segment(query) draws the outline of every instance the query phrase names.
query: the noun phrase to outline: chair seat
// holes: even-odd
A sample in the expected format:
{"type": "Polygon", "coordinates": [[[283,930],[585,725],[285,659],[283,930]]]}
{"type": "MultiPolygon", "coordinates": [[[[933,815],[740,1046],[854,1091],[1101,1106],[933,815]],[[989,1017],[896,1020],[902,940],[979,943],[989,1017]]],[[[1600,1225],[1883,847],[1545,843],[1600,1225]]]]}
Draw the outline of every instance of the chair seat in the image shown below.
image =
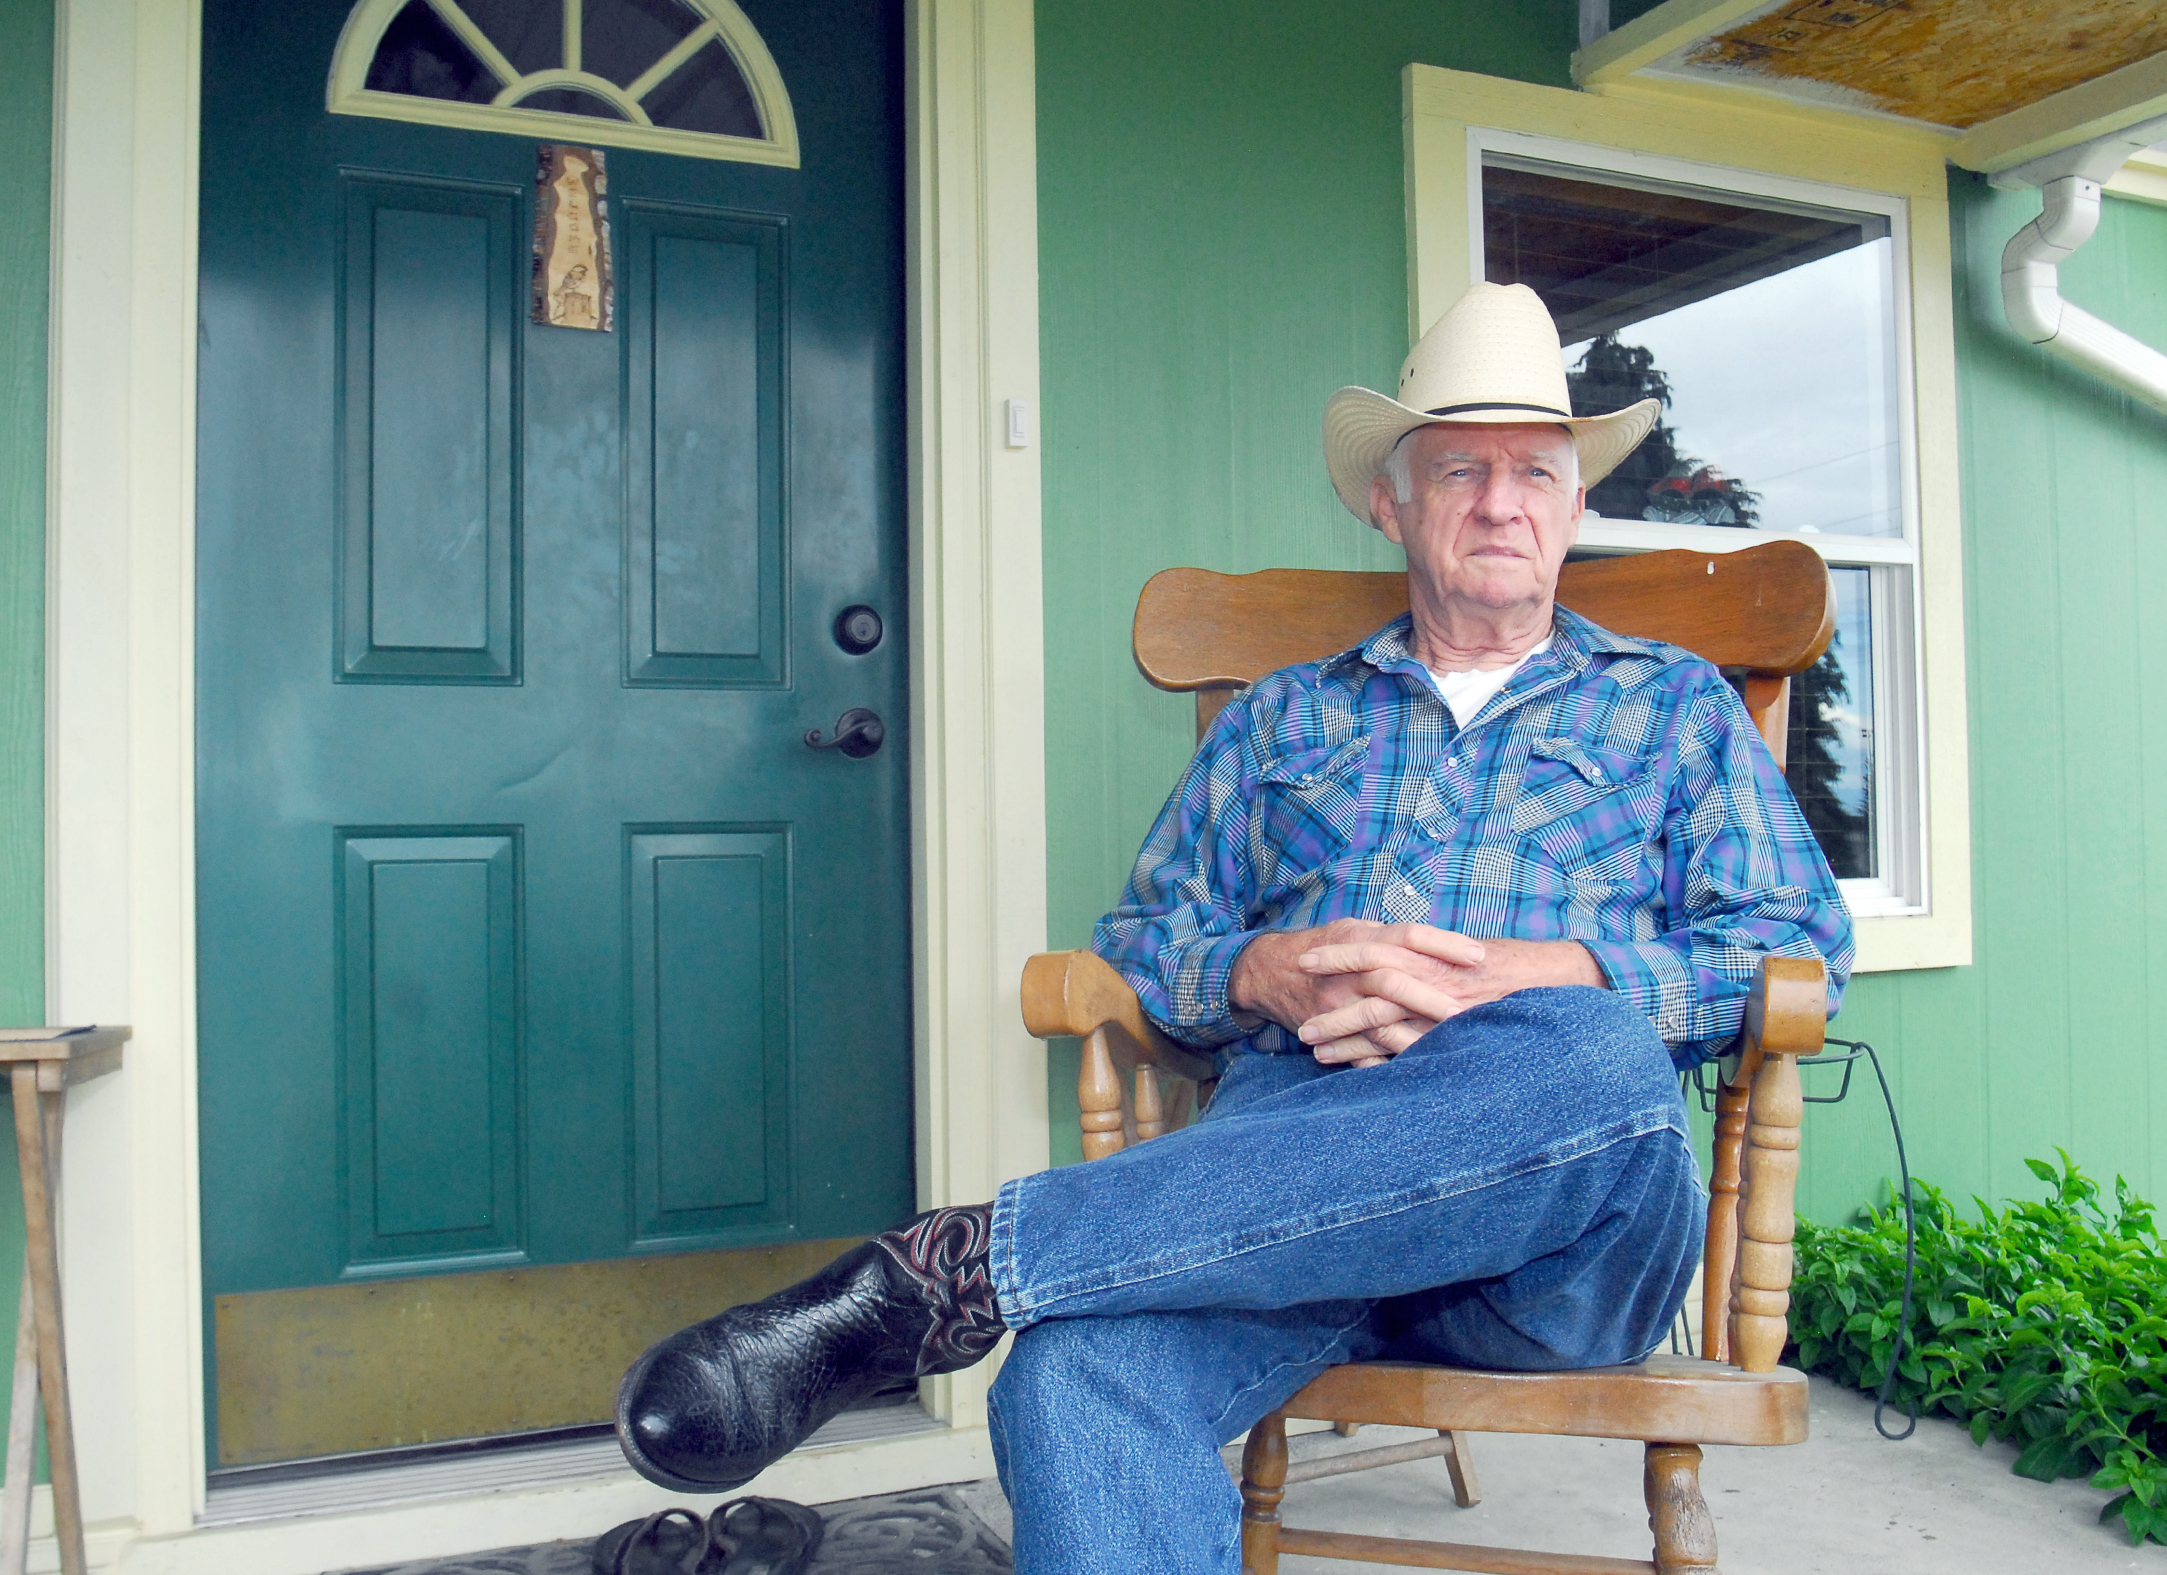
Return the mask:
{"type": "Polygon", "coordinates": [[[1808,1437],[1808,1386],[1805,1374],[1785,1367],[1758,1374],[1696,1358],[1663,1354],[1638,1364],[1549,1373],[1484,1371],[1406,1363],[1358,1363],[1329,1369],[1280,1408],[1285,1417],[1473,1432],[1552,1434],[1695,1444],[1782,1445],[1802,1442],[1808,1437]]]}

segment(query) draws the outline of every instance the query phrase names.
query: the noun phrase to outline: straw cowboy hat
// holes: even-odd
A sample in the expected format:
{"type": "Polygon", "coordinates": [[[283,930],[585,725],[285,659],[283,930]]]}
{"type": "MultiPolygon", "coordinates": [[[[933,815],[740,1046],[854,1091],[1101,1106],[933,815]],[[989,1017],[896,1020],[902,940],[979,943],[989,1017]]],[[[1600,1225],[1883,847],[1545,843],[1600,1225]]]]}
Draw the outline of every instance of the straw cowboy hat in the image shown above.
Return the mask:
{"type": "Polygon", "coordinates": [[[1650,398],[1607,416],[1573,417],[1557,328],[1544,304],[1528,286],[1476,283],[1425,333],[1402,366],[1396,400],[1360,387],[1342,387],[1327,402],[1323,430],[1326,463],[1340,500],[1357,517],[1375,526],[1370,510],[1371,484],[1400,438],[1417,427],[1441,422],[1496,424],[1557,423],[1572,433],[1584,486],[1592,486],[1616,467],[1644,438],[1660,414],[1661,404],[1650,398]]]}

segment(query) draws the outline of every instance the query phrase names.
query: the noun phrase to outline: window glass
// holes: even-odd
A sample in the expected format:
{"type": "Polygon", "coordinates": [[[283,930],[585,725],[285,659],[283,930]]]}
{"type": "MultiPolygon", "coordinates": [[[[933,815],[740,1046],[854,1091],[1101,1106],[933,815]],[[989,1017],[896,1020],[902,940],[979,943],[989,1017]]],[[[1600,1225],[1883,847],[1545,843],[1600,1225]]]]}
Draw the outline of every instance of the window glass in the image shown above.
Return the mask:
{"type": "Polygon", "coordinates": [[[522,74],[555,69],[563,65],[563,21],[557,4],[534,4],[532,0],[460,0],[463,11],[522,74]]]}
{"type": "Polygon", "coordinates": [[[1785,776],[1838,879],[1873,879],[1879,875],[1875,773],[1874,683],[1870,570],[1862,567],[1831,567],[1837,607],[1835,638],[1817,664],[1792,679],[1785,776]]]}
{"type": "Polygon", "coordinates": [[[387,27],[367,70],[365,86],[373,91],[474,104],[502,103],[528,109],[619,121],[637,120],[632,103],[658,128],[758,139],[768,136],[750,85],[731,50],[715,36],[722,24],[684,0],[568,0],[538,4],[530,0],[477,0],[440,10],[431,0],[410,0],[387,27]],[[578,61],[567,67],[564,3],[577,3],[578,61]],[[477,30],[488,47],[468,43],[477,30]]]}
{"type": "Polygon", "coordinates": [[[1529,284],[1559,322],[1577,414],[1600,414],[1651,396],[1663,402],[1663,417],[1638,450],[1590,494],[1589,508],[1606,518],[1800,532],[1902,537],[1893,248],[1887,217],[1693,188],[1487,152],[1481,173],[1485,271],[1491,282],[1529,284]]]}
{"type": "Polygon", "coordinates": [[[701,18],[679,0],[585,0],[581,16],[584,68],[626,87],[668,52],[699,24],[701,18]]]}
{"type": "Polygon", "coordinates": [[[499,88],[496,79],[423,0],[411,0],[389,24],[367,73],[366,85],[370,90],[471,103],[489,103],[499,88]]]}
{"type": "Polygon", "coordinates": [[[571,87],[544,88],[529,94],[519,102],[523,108],[617,120],[624,118],[617,107],[594,93],[571,87]]]}
{"type": "Polygon", "coordinates": [[[741,74],[721,42],[708,42],[677,71],[649,93],[644,103],[656,124],[688,130],[756,138],[763,134],[758,112],[741,74]]]}

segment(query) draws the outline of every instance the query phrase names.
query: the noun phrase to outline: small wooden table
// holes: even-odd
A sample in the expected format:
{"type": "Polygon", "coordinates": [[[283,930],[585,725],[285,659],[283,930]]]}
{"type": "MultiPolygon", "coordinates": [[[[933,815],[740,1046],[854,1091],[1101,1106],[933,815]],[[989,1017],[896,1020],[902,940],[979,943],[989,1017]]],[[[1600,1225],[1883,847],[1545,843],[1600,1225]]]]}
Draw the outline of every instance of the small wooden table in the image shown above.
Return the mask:
{"type": "Polygon", "coordinates": [[[86,1575],[84,1539],[68,1389],[60,1294],[56,1203],[66,1089],[119,1068],[128,1027],[0,1029],[0,1064],[7,1067],[11,1087],[26,1228],[4,1486],[0,1493],[0,1575],[21,1575],[26,1566],[37,1403],[43,1402],[56,1534],[63,1575],[86,1575]]]}

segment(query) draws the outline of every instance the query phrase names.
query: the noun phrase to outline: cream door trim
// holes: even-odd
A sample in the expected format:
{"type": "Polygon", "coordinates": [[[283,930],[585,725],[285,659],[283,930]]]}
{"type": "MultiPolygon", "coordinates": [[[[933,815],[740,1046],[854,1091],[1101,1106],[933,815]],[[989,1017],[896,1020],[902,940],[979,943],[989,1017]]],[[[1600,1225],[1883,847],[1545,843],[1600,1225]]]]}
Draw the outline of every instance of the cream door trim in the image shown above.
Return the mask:
{"type": "MultiPolygon", "coordinates": [[[[195,0],[60,0],[48,636],[48,997],[55,1019],[133,1023],[127,1070],[78,1092],[71,1107],[64,1200],[65,1279],[87,1512],[99,1558],[135,1569],[285,1575],[568,1535],[669,1502],[629,1473],[580,1488],[388,1507],[365,1514],[198,1532],[204,1475],[193,920],[193,546],[199,8],[195,0]]],[[[1044,1166],[1047,1144],[1043,1065],[1015,1015],[1021,960],[1045,943],[1045,856],[1037,449],[1001,445],[1002,402],[1038,399],[1033,33],[1031,0],[918,0],[907,18],[910,344],[916,1045],[921,1197],[927,1202],[985,1199],[1001,1178],[1044,1166]]],[[[949,1430],[784,1461],[762,1490],[815,1501],[985,1474],[984,1368],[927,1386],[949,1430]]]]}

